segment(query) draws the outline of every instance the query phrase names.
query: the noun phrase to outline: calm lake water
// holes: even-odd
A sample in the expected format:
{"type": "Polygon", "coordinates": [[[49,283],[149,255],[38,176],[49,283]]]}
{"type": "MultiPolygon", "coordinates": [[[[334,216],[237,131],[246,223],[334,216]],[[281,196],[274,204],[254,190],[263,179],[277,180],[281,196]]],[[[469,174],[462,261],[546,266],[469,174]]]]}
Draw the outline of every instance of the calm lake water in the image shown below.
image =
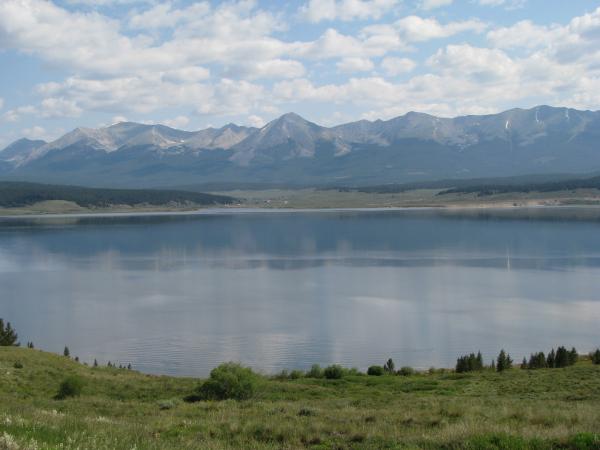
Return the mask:
{"type": "Polygon", "coordinates": [[[525,354],[563,344],[585,352],[600,345],[600,209],[559,208],[555,209],[464,211],[418,210],[274,212],[211,211],[193,215],[174,215],[0,219],[0,316],[14,323],[23,344],[30,339],[40,348],[61,353],[65,345],[83,361],[130,363],[138,370],[153,373],[205,376],[218,363],[235,360],[267,372],[335,363],[362,368],[393,358],[397,366],[408,365],[420,368],[453,366],[458,355],[480,349],[488,362],[503,347],[519,362],[525,354]]]}

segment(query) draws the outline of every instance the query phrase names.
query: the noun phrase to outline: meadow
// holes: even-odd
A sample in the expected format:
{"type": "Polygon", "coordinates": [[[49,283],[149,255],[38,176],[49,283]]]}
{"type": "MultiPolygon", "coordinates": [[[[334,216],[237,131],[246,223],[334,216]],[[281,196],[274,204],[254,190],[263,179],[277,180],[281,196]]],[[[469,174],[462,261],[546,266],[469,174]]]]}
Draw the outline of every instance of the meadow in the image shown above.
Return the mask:
{"type": "Polygon", "coordinates": [[[150,375],[127,369],[87,366],[67,357],[28,348],[0,347],[0,449],[296,449],[391,449],[412,448],[481,449],[494,448],[513,449],[600,448],[600,367],[583,358],[574,366],[558,369],[526,370],[515,368],[499,373],[489,369],[464,373],[437,369],[405,376],[395,375],[372,376],[357,374],[334,379],[281,376],[259,376],[254,396],[247,400],[202,401],[190,403],[182,400],[194,391],[202,380],[150,375]],[[77,376],[83,383],[81,395],[60,400],[54,397],[66,376],[77,376]]]}

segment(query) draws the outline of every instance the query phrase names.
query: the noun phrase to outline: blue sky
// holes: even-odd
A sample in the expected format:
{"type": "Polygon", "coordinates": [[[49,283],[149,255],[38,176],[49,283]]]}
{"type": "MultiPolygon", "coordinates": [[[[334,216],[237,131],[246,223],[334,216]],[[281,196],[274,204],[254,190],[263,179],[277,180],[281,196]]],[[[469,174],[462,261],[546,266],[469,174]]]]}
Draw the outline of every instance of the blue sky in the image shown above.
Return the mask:
{"type": "Polygon", "coordinates": [[[359,0],[238,1],[218,2],[182,0],[1,0],[0,11],[0,148],[19,137],[52,139],[78,126],[99,127],[125,120],[164,124],[191,130],[233,122],[259,126],[288,111],[294,111],[324,126],[360,119],[386,119],[414,110],[445,116],[491,113],[511,108],[547,104],[597,110],[600,99],[600,2],[587,0],[359,0]]]}

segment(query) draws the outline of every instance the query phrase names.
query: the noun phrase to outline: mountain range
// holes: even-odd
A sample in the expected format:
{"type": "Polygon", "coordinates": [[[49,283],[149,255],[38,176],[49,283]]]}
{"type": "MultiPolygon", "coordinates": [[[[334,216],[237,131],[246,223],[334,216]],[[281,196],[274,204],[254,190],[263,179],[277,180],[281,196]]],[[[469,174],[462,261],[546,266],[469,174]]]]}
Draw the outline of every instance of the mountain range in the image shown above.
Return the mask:
{"type": "Polygon", "coordinates": [[[285,114],[261,128],[233,125],[190,132],[164,126],[125,122],[98,129],[78,128],[51,142],[23,139],[14,142],[0,152],[0,178],[99,186],[154,187],[210,183],[264,183],[294,185],[362,185],[436,180],[510,176],[529,174],[584,173],[600,170],[600,112],[543,106],[530,109],[513,109],[497,114],[444,118],[413,112],[385,121],[359,121],[332,127],[324,127],[308,121],[293,113],[285,114]]]}

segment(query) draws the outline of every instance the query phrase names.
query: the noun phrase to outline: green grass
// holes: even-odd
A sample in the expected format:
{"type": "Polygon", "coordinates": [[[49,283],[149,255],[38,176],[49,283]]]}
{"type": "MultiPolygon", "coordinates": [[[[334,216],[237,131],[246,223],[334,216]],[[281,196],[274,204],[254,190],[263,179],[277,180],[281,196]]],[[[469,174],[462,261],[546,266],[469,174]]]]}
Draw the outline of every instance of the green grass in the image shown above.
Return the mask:
{"type": "Polygon", "coordinates": [[[242,401],[184,403],[182,399],[198,385],[200,380],[148,375],[120,369],[87,367],[64,357],[30,349],[0,347],[0,449],[225,449],[232,448],[255,449],[357,449],[444,448],[451,449],[600,448],[600,368],[585,360],[570,368],[529,371],[514,369],[502,374],[486,371],[480,373],[456,374],[448,371],[408,376],[347,376],[339,380],[314,379],[278,380],[261,377],[254,399],[242,401]],[[84,382],[81,396],[60,400],[53,399],[66,376],[79,376],[84,382]],[[17,360],[24,366],[19,369],[13,366],[17,360]]]}

